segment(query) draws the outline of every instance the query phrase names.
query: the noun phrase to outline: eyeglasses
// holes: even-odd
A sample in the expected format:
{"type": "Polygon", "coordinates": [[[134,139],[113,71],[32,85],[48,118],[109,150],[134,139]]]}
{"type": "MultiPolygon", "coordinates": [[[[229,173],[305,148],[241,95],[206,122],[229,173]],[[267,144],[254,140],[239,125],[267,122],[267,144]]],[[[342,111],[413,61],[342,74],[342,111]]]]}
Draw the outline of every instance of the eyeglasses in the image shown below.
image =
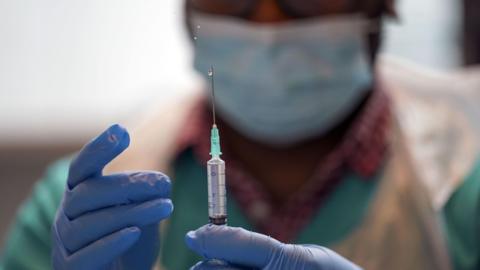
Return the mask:
{"type": "MultiPolygon", "coordinates": [[[[288,15],[295,18],[300,18],[313,17],[326,14],[326,10],[339,9],[346,12],[353,11],[357,8],[360,1],[352,0],[336,0],[332,1],[324,0],[275,0],[283,12],[288,15]]],[[[210,13],[242,17],[247,17],[253,12],[255,8],[261,0],[188,0],[188,4],[195,9],[201,11],[210,13]]]]}

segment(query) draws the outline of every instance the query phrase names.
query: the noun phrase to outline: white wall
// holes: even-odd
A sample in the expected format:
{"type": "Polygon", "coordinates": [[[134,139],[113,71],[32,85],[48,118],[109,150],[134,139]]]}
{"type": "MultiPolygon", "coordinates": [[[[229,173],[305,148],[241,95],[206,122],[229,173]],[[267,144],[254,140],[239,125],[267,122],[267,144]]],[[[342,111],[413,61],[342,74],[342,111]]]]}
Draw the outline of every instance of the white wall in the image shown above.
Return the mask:
{"type": "Polygon", "coordinates": [[[387,27],[387,39],[384,48],[385,53],[393,54],[407,59],[428,67],[441,70],[449,70],[457,67],[461,65],[461,51],[460,47],[461,33],[461,5],[462,1],[456,0],[396,0],[399,17],[399,22],[390,22],[387,27]]]}
{"type": "Polygon", "coordinates": [[[59,140],[75,140],[103,128],[108,123],[125,119],[128,114],[149,104],[153,97],[167,95],[179,86],[188,84],[190,54],[182,30],[181,16],[183,11],[179,0],[40,0],[0,0],[0,141],[25,139],[42,141],[59,140]]]}
{"type": "MultiPolygon", "coordinates": [[[[148,105],[154,97],[166,96],[180,86],[189,85],[194,79],[189,69],[191,55],[188,50],[188,42],[182,33],[182,0],[0,0],[0,142],[12,141],[21,143],[26,140],[45,142],[84,139],[102,129],[111,122],[123,121],[130,114],[148,105]]],[[[455,0],[398,0],[403,24],[390,26],[386,52],[406,57],[430,66],[448,68],[458,65],[457,55],[453,53],[455,37],[451,29],[457,27],[454,14],[458,13],[453,4],[455,0]]]]}

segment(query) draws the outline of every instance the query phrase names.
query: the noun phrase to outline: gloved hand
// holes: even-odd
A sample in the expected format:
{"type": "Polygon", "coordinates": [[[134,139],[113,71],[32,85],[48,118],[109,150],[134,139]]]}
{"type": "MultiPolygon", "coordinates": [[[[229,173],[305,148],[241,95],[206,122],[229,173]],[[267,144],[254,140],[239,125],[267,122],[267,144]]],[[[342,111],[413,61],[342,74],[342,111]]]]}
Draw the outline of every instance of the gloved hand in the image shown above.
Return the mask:
{"type": "Polygon", "coordinates": [[[168,177],[158,172],[151,171],[123,173],[102,176],[103,167],[127,148],[130,141],[128,132],[123,128],[115,124],[89,143],[85,145],[70,165],[66,189],[52,228],[52,242],[53,246],[52,261],[54,269],[83,269],[95,270],[100,269],[150,269],[156,260],[159,249],[159,222],[169,216],[173,210],[173,205],[169,197],[171,186],[168,177]]]}
{"type": "Polygon", "coordinates": [[[186,236],[186,243],[188,247],[205,258],[222,260],[229,263],[223,266],[219,263],[213,263],[209,261],[200,262],[189,270],[253,269],[273,270],[284,269],[308,270],[312,269],[359,270],[360,268],[331,250],[326,248],[314,245],[298,245],[284,244],[274,239],[264,235],[248,231],[241,228],[237,228],[225,226],[205,225],[197,230],[189,232],[186,236]]]}

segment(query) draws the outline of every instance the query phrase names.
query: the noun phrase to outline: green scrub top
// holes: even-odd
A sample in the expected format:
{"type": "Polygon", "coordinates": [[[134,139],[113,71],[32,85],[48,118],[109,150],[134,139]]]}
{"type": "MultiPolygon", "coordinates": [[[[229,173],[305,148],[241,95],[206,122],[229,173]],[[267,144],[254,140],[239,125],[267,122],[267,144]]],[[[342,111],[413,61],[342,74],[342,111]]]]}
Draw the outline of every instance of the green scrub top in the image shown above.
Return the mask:
{"type": "MultiPolygon", "coordinates": [[[[50,228],[63,193],[68,171],[69,159],[63,159],[50,166],[45,175],[36,185],[30,198],[23,204],[11,229],[0,262],[0,270],[42,270],[51,269],[50,258],[51,243],[50,238],[50,228]]],[[[197,162],[192,152],[188,150],[178,157],[175,163],[173,180],[174,184],[172,195],[176,210],[169,219],[166,232],[163,238],[161,256],[162,264],[168,269],[187,269],[202,258],[187,249],[184,243],[184,235],[190,230],[196,229],[208,222],[206,176],[206,168],[197,162]]],[[[339,185],[328,197],[311,222],[298,236],[295,243],[319,244],[328,247],[344,239],[361,221],[376,190],[377,181],[365,181],[356,175],[350,174],[345,176],[339,185]]],[[[480,269],[480,160],[473,171],[451,197],[442,212],[442,218],[447,241],[454,266],[458,270],[467,270],[480,269]]],[[[251,230],[252,226],[240,210],[233,197],[229,196],[228,207],[229,225],[243,227],[251,230]]],[[[374,177],[378,178],[382,172],[374,177]]]]}

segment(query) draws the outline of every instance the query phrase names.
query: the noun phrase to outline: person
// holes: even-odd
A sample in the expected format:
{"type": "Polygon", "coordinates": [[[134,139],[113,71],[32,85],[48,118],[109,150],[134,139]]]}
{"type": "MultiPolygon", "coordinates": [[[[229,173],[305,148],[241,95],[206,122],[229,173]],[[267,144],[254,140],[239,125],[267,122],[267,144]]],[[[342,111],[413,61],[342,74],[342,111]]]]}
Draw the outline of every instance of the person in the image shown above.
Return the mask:
{"type": "Polygon", "coordinates": [[[210,118],[208,92],[195,92],[163,105],[149,118],[140,120],[131,133],[115,124],[89,143],[75,156],[58,161],[48,171],[20,212],[8,240],[2,264],[5,269],[70,269],[151,269],[157,262],[167,269],[361,269],[476,269],[480,267],[479,233],[480,165],[477,160],[476,138],[467,119],[440,90],[460,86],[453,78],[426,80],[419,74],[403,71],[405,76],[390,76],[391,69],[379,69],[377,56],[381,40],[382,16],[395,16],[393,1],[252,0],[248,1],[186,0],[186,21],[194,44],[195,69],[205,76],[210,65],[215,66],[216,100],[223,155],[227,163],[228,207],[228,226],[205,225],[207,218],[206,162],[208,158],[210,118]],[[399,77],[408,79],[398,84],[399,77]]]}

